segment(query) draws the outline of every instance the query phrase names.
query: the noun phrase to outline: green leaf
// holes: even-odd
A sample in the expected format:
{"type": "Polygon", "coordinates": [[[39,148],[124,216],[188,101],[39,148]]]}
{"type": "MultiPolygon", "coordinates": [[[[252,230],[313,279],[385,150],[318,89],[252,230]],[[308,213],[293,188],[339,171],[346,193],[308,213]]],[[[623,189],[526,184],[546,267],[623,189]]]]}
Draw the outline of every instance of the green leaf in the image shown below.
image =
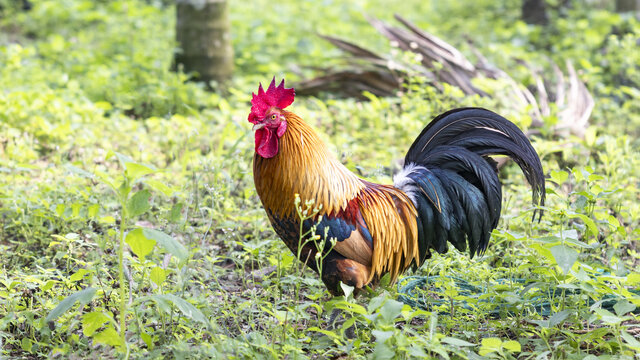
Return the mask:
{"type": "Polygon", "coordinates": [[[152,251],[157,241],[148,238],[142,228],[137,228],[130,231],[126,234],[125,241],[131,248],[134,253],[141,259],[142,259],[152,251]]]}
{"type": "Polygon", "coordinates": [[[571,314],[572,310],[564,310],[553,314],[549,319],[549,327],[553,326],[558,325],[564,322],[565,319],[571,314]]]}
{"type": "Polygon", "coordinates": [[[575,250],[570,247],[566,245],[557,245],[550,248],[550,250],[557,264],[562,270],[565,275],[567,274],[577,259],[578,254],[575,250]]]}
{"type": "Polygon", "coordinates": [[[596,225],[594,221],[589,217],[583,214],[573,213],[569,213],[571,214],[568,214],[570,218],[579,218],[584,222],[587,227],[589,231],[593,236],[597,236],[599,233],[596,225]]]}
{"type": "Polygon", "coordinates": [[[50,290],[56,283],[56,281],[50,280],[48,280],[41,288],[42,292],[50,290]]]}
{"type": "Polygon", "coordinates": [[[501,339],[493,337],[489,338],[483,338],[481,342],[481,348],[478,353],[482,356],[488,355],[488,354],[499,351],[501,348],[502,343],[501,339]]]}
{"type": "Polygon", "coordinates": [[[92,204],[87,207],[87,213],[88,217],[92,218],[96,218],[99,212],[100,206],[97,204],[92,204]]]}
{"type": "Polygon", "coordinates": [[[168,252],[176,257],[181,261],[185,260],[188,256],[188,252],[186,248],[180,243],[172,237],[164,233],[164,232],[153,229],[147,228],[143,228],[143,232],[146,238],[154,240],[168,252]]]}
{"type": "Polygon", "coordinates": [[[637,340],[631,335],[626,332],[627,331],[622,330],[621,333],[622,338],[623,338],[629,347],[637,351],[640,351],[640,342],[637,340]]]}
{"type": "Polygon", "coordinates": [[[551,171],[550,176],[551,174],[551,178],[556,184],[560,185],[564,183],[568,178],[568,173],[564,171],[557,171],[553,170],[555,171],[551,171]]]}
{"type": "Polygon", "coordinates": [[[54,320],[67,311],[76,303],[76,301],[80,302],[81,307],[90,302],[93,298],[96,292],[96,288],[87,288],[70,295],[62,300],[48,315],[45,320],[49,322],[54,320]]]}
{"type": "Polygon", "coordinates": [[[384,360],[393,359],[395,354],[395,353],[387,344],[383,343],[378,343],[375,347],[373,352],[371,356],[373,360],[384,360]]]}
{"type": "Polygon", "coordinates": [[[385,342],[394,335],[394,331],[390,331],[372,330],[371,333],[376,338],[376,342],[379,343],[383,343],[385,342]]]}
{"type": "Polygon", "coordinates": [[[95,332],[97,330],[103,325],[110,320],[110,317],[106,315],[102,312],[91,312],[83,315],[82,320],[83,334],[88,337],[92,336],[95,332]]]}
{"type": "Polygon", "coordinates": [[[383,303],[385,299],[385,298],[382,294],[371,299],[367,307],[368,312],[371,313],[379,308],[383,303]]]}
{"type": "Polygon", "coordinates": [[[613,325],[618,324],[624,320],[622,318],[617,316],[605,309],[599,308],[598,308],[594,310],[594,312],[599,315],[601,320],[605,323],[611,325],[613,325]]]}
{"type": "Polygon", "coordinates": [[[86,269],[82,269],[81,267],[76,273],[72,274],[69,278],[69,280],[75,282],[80,280],[88,273],[90,273],[90,271],[86,269]]]}
{"type": "Polygon", "coordinates": [[[175,192],[176,191],[163,183],[157,180],[151,179],[147,179],[143,182],[155,190],[160,192],[166,196],[168,197],[172,196],[175,192]]]}
{"type": "Polygon", "coordinates": [[[622,316],[634,310],[635,310],[636,306],[628,301],[626,300],[620,300],[614,305],[614,309],[616,313],[617,314],[615,315],[622,316]]]}
{"type": "Polygon", "coordinates": [[[131,186],[127,185],[130,183],[127,181],[123,181],[120,185],[116,190],[117,196],[121,199],[127,199],[132,189],[131,186]]]}
{"type": "Polygon", "coordinates": [[[157,285],[157,286],[161,286],[161,284],[165,281],[166,277],[166,271],[163,269],[159,267],[155,267],[151,270],[150,277],[151,281],[157,285]]]}
{"type": "Polygon", "coordinates": [[[124,166],[126,166],[125,175],[129,178],[131,182],[135,182],[138,179],[146,175],[151,174],[156,172],[155,168],[151,167],[151,166],[138,163],[134,162],[129,162],[124,166]]]}
{"type": "Polygon", "coordinates": [[[397,317],[401,314],[402,309],[405,303],[400,302],[390,299],[388,299],[385,303],[380,310],[380,313],[386,322],[391,322],[397,317]]]}
{"type": "Polygon", "coordinates": [[[366,309],[362,306],[358,304],[354,303],[344,300],[339,300],[334,303],[335,308],[362,315],[366,315],[367,313],[366,309]]]}
{"type": "Polygon", "coordinates": [[[171,209],[169,215],[169,221],[172,223],[178,223],[181,221],[182,217],[182,213],[183,203],[179,202],[175,204],[174,204],[171,209]]]}
{"type": "Polygon", "coordinates": [[[147,347],[147,349],[152,350],[154,345],[152,340],[152,336],[149,334],[145,332],[142,332],[140,335],[141,339],[143,340],[147,347]]]}
{"type": "Polygon", "coordinates": [[[115,329],[111,325],[103,331],[94,335],[93,339],[95,342],[117,347],[123,346],[121,339],[115,329]]]}
{"type": "Polygon", "coordinates": [[[134,217],[142,214],[150,209],[149,199],[151,195],[148,190],[144,189],[136,193],[128,200],[127,205],[127,211],[129,216],[134,217]]]}
{"type": "Polygon", "coordinates": [[[155,300],[167,301],[172,303],[179,309],[182,314],[188,318],[202,323],[208,327],[210,324],[204,314],[194,306],[185,300],[179,297],[172,294],[155,294],[150,297],[155,300]]]}
{"type": "Polygon", "coordinates": [[[512,340],[505,342],[502,345],[503,348],[513,353],[516,352],[521,352],[521,345],[519,342],[512,340]]]}
{"type": "Polygon", "coordinates": [[[135,162],[132,158],[126,155],[122,154],[118,152],[109,151],[106,156],[107,160],[113,156],[116,156],[125,172],[126,177],[132,182],[143,176],[156,172],[156,170],[153,166],[139,163],[135,162]]]}
{"type": "Polygon", "coordinates": [[[640,273],[635,273],[635,272],[627,275],[626,283],[631,286],[634,286],[640,284],[640,273]]]}
{"type": "Polygon", "coordinates": [[[24,337],[21,341],[21,349],[27,352],[31,352],[32,346],[33,346],[33,342],[28,338],[24,337]]]}
{"type": "Polygon", "coordinates": [[[320,327],[311,327],[306,330],[320,333],[328,337],[332,340],[337,344],[341,345],[342,344],[340,335],[333,331],[319,328],[320,327]]]}

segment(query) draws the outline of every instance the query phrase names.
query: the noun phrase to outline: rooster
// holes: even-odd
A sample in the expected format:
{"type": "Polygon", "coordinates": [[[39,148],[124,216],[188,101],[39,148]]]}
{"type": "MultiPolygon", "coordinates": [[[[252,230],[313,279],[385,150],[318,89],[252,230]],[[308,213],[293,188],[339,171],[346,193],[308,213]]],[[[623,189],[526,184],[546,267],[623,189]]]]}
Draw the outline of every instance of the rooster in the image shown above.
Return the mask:
{"type": "Polygon", "coordinates": [[[255,134],[255,149],[253,168],[256,190],[274,230],[294,254],[300,254],[300,260],[320,275],[329,292],[335,295],[343,294],[340,282],[360,290],[366,286],[375,286],[385,274],[389,274],[391,283],[409,267],[418,268],[435,252],[446,253],[449,241],[458,251],[465,251],[468,246],[471,257],[487,248],[492,230],[497,227],[501,211],[502,194],[496,162],[488,155],[507,155],[519,165],[532,188],[533,204],[544,205],[545,182],[540,159],[527,138],[516,125],[495,113],[481,108],[459,108],[441,114],[427,125],[408,150],[402,170],[395,176],[393,185],[382,185],[363,180],[352,173],[332,155],[315,131],[297,115],[285,109],[294,102],[294,88],[285,88],[284,80],[276,87],[275,77],[265,92],[261,84],[257,94],[253,94],[248,121],[252,123],[255,134]],[[302,221],[296,211],[295,198],[297,193],[302,200],[312,200],[320,210],[314,217],[302,221]]]}

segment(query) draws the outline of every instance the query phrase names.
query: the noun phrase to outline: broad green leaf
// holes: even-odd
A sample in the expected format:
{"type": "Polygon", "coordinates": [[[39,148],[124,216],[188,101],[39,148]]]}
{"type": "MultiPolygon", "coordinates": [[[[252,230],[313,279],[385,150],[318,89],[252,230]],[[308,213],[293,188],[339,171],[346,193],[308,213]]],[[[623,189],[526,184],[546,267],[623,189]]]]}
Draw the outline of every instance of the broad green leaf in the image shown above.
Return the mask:
{"type": "Polygon", "coordinates": [[[573,213],[568,215],[570,216],[568,217],[575,218],[580,218],[585,224],[592,235],[597,237],[599,233],[596,225],[594,221],[589,217],[583,214],[573,213]]]}
{"type": "Polygon", "coordinates": [[[166,277],[166,273],[165,270],[159,267],[155,267],[151,270],[150,277],[151,281],[155,283],[157,286],[161,286],[161,284],[165,281],[166,277]]]}
{"type": "Polygon", "coordinates": [[[94,173],[95,177],[96,177],[103,183],[108,185],[115,190],[116,190],[116,186],[115,185],[116,183],[114,179],[113,179],[107,174],[101,171],[95,169],[94,173]]]}
{"type": "Polygon", "coordinates": [[[51,289],[57,282],[57,281],[52,280],[48,280],[41,288],[42,291],[47,291],[51,289]]]}
{"type": "Polygon", "coordinates": [[[618,324],[624,320],[624,319],[615,315],[607,310],[605,309],[599,308],[594,310],[594,312],[598,314],[603,322],[607,324],[612,325],[618,324]]]}
{"type": "Polygon", "coordinates": [[[157,180],[151,179],[147,179],[143,181],[146,183],[144,184],[146,184],[155,190],[160,192],[166,196],[168,197],[172,196],[175,192],[176,191],[165,184],[157,180]]]}
{"type": "Polygon", "coordinates": [[[579,280],[583,282],[588,282],[590,279],[589,275],[585,272],[583,268],[580,268],[578,272],[576,274],[575,272],[575,277],[579,280]]]}
{"type": "Polygon", "coordinates": [[[115,189],[117,194],[120,199],[127,199],[132,189],[128,182],[127,181],[123,181],[120,185],[120,186],[115,189]]]}
{"type": "Polygon", "coordinates": [[[388,299],[385,303],[380,309],[380,313],[386,322],[391,322],[397,317],[401,314],[402,309],[405,303],[400,302],[390,299],[388,299]]]}
{"type": "Polygon", "coordinates": [[[95,332],[97,330],[103,325],[110,320],[110,317],[106,315],[102,312],[96,312],[92,312],[84,314],[82,318],[83,334],[88,337],[92,336],[95,332]]]}
{"type": "Polygon", "coordinates": [[[627,275],[626,282],[628,285],[632,286],[640,284],[640,273],[635,273],[635,272],[627,275]]]}
{"type": "Polygon", "coordinates": [[[93,204],[87,207],[87,213],[88,217],[92,218],[96,218],[99,212],[100,206],[97,204],[93,204]]]}
{"type": "Polygon", "coordinates": [[[384,360],[393,359],[395,354],[395,353],[387,344],[383,343],[378,343],[375,347],[373,353],[371,354],[371,358],[375,360],[384,360]]]}
{"type": "Polygon", "coordinates": [[[614,305],[614,309],[616,313],[617,314],[615,315],[622,316],[634,310],[635,310],[636,306],[628,301],[626,300],[620,300],[614,305]]]}
{"type": "Polygon", "coordinates": [[[130,231],[126,234],[125,241],[131,248],[134,253],[141,259],[142,259],[152,251],[157,241],[148,238],[142,228],[137,228],[130,231]]]}
{"type": "Polygon", "coordinates": [[[568,178],[568,173],[564,171],[557,171],[553,170],[555,171],[551,171],[550,175],[552,180],[559,185],[563,184],[568,178]]]}
{"type": "Polygon", "coordinates": [[[563,323],[566,318],[571,314],[572,310],[563,310],[552,315],[549,319],[549,326],[555,326],[560,324],[563,323]]]}
{"type": "Polygon", "coordinates": [[[169,216],[169,221],[172,223],[178,223],[181,221],[182,217],[182,213],[183,203],[179,202],[177,202],[177,203],[173,205],[170,211],[169,216]]]}
{"type": "Polygon", "coordinates": [[[150,209],[149,199],[151,194],[148,190],[144,189],[135,193],[127,202],[127,212],[130,217],[134,217],[142,214],[150,209]]]}
{"type": "Polygon", "coordinates": [[[82,269],[81,267],[76,273],[72,274],[69,278],[69,280],[74,282],[77,281],[81,280],[87,273],[90,273],[90,271],[86,269],[82,269]]]}
{"type": "Polygon", "coordinates": [[[483,338],[481,342],[481,348],[478,353],[482,356],[488,355],[488,354],[499,351],[501,348],[502,343],[501,339],[493,337],[489,338],[483,338]]]}
{"type": "Polygon", "coordinates": [[[623,338],[629,347],[637,351],[640,351],[640,342],[633,337],[633,336],[626,332],[627,331],[622,330],[621,333],[622,338],[623,338]]]}
{"type": "Polygon", "coordinates": [[[185,300],[179,297],[172,294],[155,294],[150,297],[155,300],[159,299],[163,301],[167,301],[172,303],[179,309],[182,314],[188,318],[202,323],[207,326],[210,326],[209,322],[202,312],[194,306],[185,300]]]}
{"type": "Polygon", "coordinates": [[[151,174],[157,172],[153,167],[146,165],[134,162],[129,162],[125,164],[126,168],[125,172],[127,177],[129,178],[131,182],[135,182],[138,179],[146,175],[151,174]]]}
{"type": "Polygon", "coordinates": [[[511,340],[503,343],[502,342],[502,347],[507,350],[508,350],[513,353],[514,352],[521,352],[521,345],[519,342],[512,340],[511,340]]]}
{"type": "Polygon", "coordinates": [[[171,254],[175,256],[181,261],[185,260],[188,256],[188,252],[186,248],[180,243],[172,237],[164,233],[164,232],[153,229],[147,228],[142,228],[144,235],[147,239],[154,240],[167,251],[171,254]]]}
{"type": "Polygon", "coordinates": [[[142,332],[140,335],[141,338],[144,342],[149,350],[152,350],[154,345],[152,340],[152,336],[149,334],[145,332],[142,332]]]}
{"type": "Polygon", "coordinates": [[[564,274],[567,274],[577,259],[578,254],[575,250],[570,247],[566,245],[557,245],[550,248],[550,250],[554,257],[557,264],[562,270],[564,274]]]}
{"type": "Polygon", "coordinates": [[[54,320],[67,311],[78,301],[83,306],[88,303],[92,300],[96,292],[96,288],[87,288],[70,295],[62,300],[48,315],[45,320],[48,322],[54,320]]]}
{"type": "Polygon", "coordinates": [[[367,307],[368,312],[371,313],[379,308],[383,303],[385,299],[385,298],[382,294],[371,299],[367,307]]]}
{"type": "Polygon", "coordinates": [[[320,327],[310,327],[310,328],[306,330],[310,331],[317,332],[322,334],[328,337],[338,344],[342,344],[340,335],[333,331],[319,328],[320,327]]]}
{"type": "Polygon", "coordinates": [[[127,177],[132,182],[145,175],[150,174],[156,172],[156,169],[152,166],[135,162],[132,158],[126,155],[122,154],[118,152],[114,152],[110,150],[107,154],[106,157],[107,160],[115,155],[124,170],[127,177]]]}
{"type": "Polygon", "coordinates": [[[128,156],[118,152],[116,152],[109,150],[106,155],[105,158],[107,160],[114,156],[117,158],[124,170],[125,167],[126,169],[126,163],[130,162],[134,162],[133,159],[128,156]]]}
{"type": "Polygon", "coordinates": [[[366,315],[367,313],[366,309],[362,306],[358,304],[354,303],[344,300],[340,300],[335,303],[335,308],[348,311],[354,313],[362,315],[366,315]]]}
{"type": "Polygon", "coordinates": [[[116,331],[112,326],[108,326],[105,330],[101,332],[94,335],[92,339],[96,342],[116,347],[124,346],[123,345],[119,336],[119,335],[116,331]]]}
{"type": "Polygon", "coordinates": [[[372,330],[371,333],[376,338],[376,342],[379,343],[383,343],[385,342],[394,335],[394,331],[390,331],[372,330]]]}
{"type": "Polygon", "coordinates": [[[29,338],[25,337],[21,340],[21,349],[27,352],[31,352],[31,351],[33,344],[33,343],[29,338]]]}
{"type": "Polygon", "coordinates": [[[407,353],[411,357],[409,358],[420,359],[425,359],[429,358],[429,357],[425,351],[420,345],[412,344],[409,348],[407,353]]]}

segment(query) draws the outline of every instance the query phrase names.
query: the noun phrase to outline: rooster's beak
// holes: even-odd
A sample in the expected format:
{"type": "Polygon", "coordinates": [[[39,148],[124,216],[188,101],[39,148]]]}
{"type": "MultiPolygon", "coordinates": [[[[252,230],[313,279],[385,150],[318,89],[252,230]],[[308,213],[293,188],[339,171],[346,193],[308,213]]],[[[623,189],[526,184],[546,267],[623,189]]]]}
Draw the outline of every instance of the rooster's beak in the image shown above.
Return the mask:
{"type": "Polygon", "coordinates": [[[252,129],[254,131],[258,130],[266,126],[264,125],[266,124],[255,124],[252,129]]]}

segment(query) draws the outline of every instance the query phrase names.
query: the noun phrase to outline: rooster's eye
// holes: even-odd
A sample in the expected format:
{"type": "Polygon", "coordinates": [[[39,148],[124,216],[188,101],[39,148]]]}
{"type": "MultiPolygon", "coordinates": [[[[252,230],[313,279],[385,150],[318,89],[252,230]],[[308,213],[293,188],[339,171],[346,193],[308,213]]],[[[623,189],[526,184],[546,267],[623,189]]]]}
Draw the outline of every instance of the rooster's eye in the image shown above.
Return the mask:
{"type": "Polygon", "coordinates": [[[277,116],[274,114],[272,114],[271,117],[272,120],[276,120],[277,116]]]}

